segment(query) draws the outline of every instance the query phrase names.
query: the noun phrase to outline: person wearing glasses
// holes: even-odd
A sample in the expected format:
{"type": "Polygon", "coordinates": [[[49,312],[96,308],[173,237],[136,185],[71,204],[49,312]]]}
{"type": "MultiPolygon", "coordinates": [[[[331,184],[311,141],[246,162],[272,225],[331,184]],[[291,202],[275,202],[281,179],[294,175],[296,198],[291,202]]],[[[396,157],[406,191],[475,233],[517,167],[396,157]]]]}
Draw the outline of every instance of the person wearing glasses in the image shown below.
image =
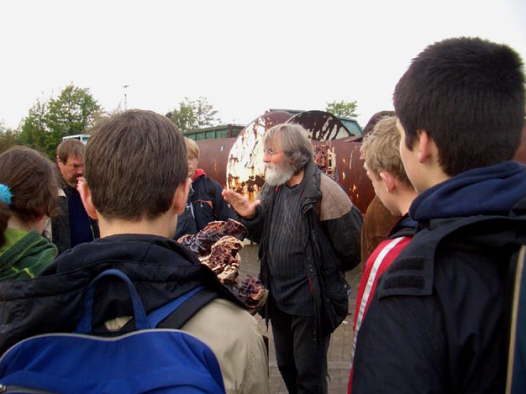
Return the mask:
{"type": "Polygon", "coordinates": [[[60,253],[78,244],[91,241],[99,236],[99,231],[97,222],[89,218],[83,205],[77,187],[77,183],[84,173],[84,163],[85,145],[78,140],[72,139],[61,141],[57,148],[56,161],[58,169],[60,173],[60,186],[58,198],[58,214],[51,221],[51,233],[50,238],[57,247],[60,253]]]}

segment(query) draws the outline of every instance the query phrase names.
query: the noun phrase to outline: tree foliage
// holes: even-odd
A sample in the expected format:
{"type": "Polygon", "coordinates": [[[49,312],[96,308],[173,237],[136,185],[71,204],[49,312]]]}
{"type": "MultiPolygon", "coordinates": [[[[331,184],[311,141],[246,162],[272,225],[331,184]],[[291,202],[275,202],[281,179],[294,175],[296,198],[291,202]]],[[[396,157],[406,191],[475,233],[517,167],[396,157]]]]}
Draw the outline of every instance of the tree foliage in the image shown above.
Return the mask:
{"type": "Polygon", "coordinates": [[[187,130],[206,127],[214,126],[220,123],[220,119],[216,117],[218,111],[214,109],[213,105],[209,104],[206,98],[200,96],[198,99],[192,100],[186,97],[183,101],[179,103],[179,107],[167,113],[166,116],[172,120],[179,130],[183,132],[187,130]]]}
{"type": "Polygon", "coordinates": [[[89,129],[93,127],[96,119],[102,110],[100,106],[87,89],[80,88],[73,85],[67,85],[57,97],[51,99],[47,102],[43,102],[37,101],[29,111],[28,116],[23,120],[20,132],[20,142],[43,152],[47,154],[50,158],[54,158],[56,146],[59,144],[64,136],[74,134],[88,133],[89,129]]]}
{"type": "Polygon", "coordinates": [[[9,129],[4,126],[5,125],[0,124],[0,153],[1,153],[7,150],[18,143],[18,134],[17,130],[9,129]]]}
{"type": "Polygon", "coordinates": [[[357,101],[348,102],[341,100],[343,101],[335,101],[327,103],[326,111],[338,117],[343,117],[352,119],[357,117],[356,111],[358,106],[357,101]]]}

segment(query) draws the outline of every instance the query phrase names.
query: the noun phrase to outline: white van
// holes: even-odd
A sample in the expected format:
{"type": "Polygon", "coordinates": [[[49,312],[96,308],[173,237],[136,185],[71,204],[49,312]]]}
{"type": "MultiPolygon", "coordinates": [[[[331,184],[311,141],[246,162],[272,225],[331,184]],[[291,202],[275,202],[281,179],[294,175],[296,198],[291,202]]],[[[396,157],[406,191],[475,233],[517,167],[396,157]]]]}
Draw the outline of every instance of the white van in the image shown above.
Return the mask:
{"type": "Polygon", "coordinates": [[[82,143],[87,144],[88,140],[89,140],[90,136],[89,134],[74,134],[76,135],[71,135],[65,136],[62,138],[63,140],[72,139],[77,139],[81,141],[82,143]]]}

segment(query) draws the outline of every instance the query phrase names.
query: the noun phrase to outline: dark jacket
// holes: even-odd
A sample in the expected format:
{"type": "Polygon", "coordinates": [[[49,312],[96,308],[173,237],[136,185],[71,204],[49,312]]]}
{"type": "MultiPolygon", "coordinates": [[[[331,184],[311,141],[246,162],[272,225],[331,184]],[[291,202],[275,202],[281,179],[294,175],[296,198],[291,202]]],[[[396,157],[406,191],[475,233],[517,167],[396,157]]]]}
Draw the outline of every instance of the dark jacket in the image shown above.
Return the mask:
{"type": "MultiPolygon", "coordinates": [[[[63,253],[41,276],[30,281],[0,281],[0,354],[16,342],[33,335],[52,332],[73,332],[80,317],[84,289],[98,273],[110,268],[116,268],[125,272],[135,284],[147,312],[156,309],[184,293],[199,285],[204,285],[209,298],[202,302],[207,302],[220,296],[240,305],[220,284],[215,274],[199,263],[191,252],[173,241],[161,237],[148,235],[116,235],[80,245],[63,253]]],[[[97,286],[93,327],[97,335],[111,335],[104,325],[106,321],[118,316],[133,316],[127,290],[124,284],[117,281],[107,280],[97,286]]],[[[133,330],[133,322],[129,322],[118,334],[133,330]]],[[[170,316],[161,326],[170,328],[170,316]]]]}
{"type": "MultiPolygon", "coordinates": [[[[302,198],[302,211],[309,233],[305,240],[305,271],[313,301],[313,314],[317,322],[317,335],[325,336],[331,333],[347,315],[348,302],[347,297],[347,284],[343,274],[344,266],[348,269],[355,267],[360,261],[360,231],[362,220],[360,212],[350,201],[339,185],[324,174],[311,162],[305,167],[304,178],[306,182],[302,198]]],[[[272,229],[271,219],[277,188],[265,185],[261,193],[261,203],[257,208],[257,215],[252,220],[240,219],[248,228],[250,238],[259,243],[259,258],[261,262],[260,278],[268,288],[271,279],[269,271],[268,252],[269,235],[272,229]]]]}
{"type": "Polygon", "coordinates": [[[207,225],[209,222],[218,220],[225,221],[235,216],[234,212],[222,198],[222,189],[219,183],[208,177],[203,170],[197,168],[191,187],[186,208],[184,213],[178,217],[178,223],[175,237],[176,241],[180,237],[186,234],[195,234],[207,225]]]}
{"type": "MultiPolygon", "coordinates": [[[[57,199],[57,215],[51,218],[51,240],[57,247],[59,254],[76,245],[71,245],[71,238],[70,215],[68,205],[68,198],[70,198],[71,194],[77,191],[65,183],[62,179],[59,172],[59,176],[61,180],[61,187],[59,190],[59,195],[57,199]]],[[[90,230],[94,240],[100,236],[97,221],[96,221],[89,218],[90,230]]]]}
{"type": "Polygon", "coordinates": [[[526,193],[526,173],[523,166],[513,162],[506,162],[498,165],[467,171],[422,193],[412,204],[409,214],[419,223],[419,231],[383,276],[359,333],[354,364],[353,393],[503,393],[506,368],[509,276],[511,257],[526,234],[526,216],[516,216],[510,212],[526,193]]]}

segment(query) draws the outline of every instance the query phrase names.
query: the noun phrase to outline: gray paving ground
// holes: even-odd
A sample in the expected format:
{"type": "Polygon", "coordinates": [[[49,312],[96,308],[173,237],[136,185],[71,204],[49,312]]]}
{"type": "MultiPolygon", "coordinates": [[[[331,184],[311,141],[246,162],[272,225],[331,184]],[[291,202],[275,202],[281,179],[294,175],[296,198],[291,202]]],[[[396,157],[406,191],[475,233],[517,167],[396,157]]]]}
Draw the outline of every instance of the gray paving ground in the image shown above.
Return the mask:
{"type": "MultiPolygon", "coordinates": [[[[349,360],[352,337],[352,316],[351,313],[339,328],[333,333],[329,350],[328,359],[328,365],[330,378],[329,383],[329,394],[336,394],[345,393],[349,369],[349,360]]],[[[270,342],[270,353],[269,357],[270,367],[270,385],[272,394],[288,393],[277,369],[271,331],[269,326],[268,334],[270,342]]],[[[241,267],[241,274],[247,273],[256,274],[259,272],[259,265],[257,259],[257,247],[252,245],[247,245],[242,249],[241,256],[242,260],[241,267]]],[[[347,274],[347,279],[352,288],[352,292],[349,303],[350,307],[350,313],[354,308],[355,296],[360,273],[358,268],[347,274]]],[[[261,328],[266,331],[265,323],[259,318],[261,328]]]]}

